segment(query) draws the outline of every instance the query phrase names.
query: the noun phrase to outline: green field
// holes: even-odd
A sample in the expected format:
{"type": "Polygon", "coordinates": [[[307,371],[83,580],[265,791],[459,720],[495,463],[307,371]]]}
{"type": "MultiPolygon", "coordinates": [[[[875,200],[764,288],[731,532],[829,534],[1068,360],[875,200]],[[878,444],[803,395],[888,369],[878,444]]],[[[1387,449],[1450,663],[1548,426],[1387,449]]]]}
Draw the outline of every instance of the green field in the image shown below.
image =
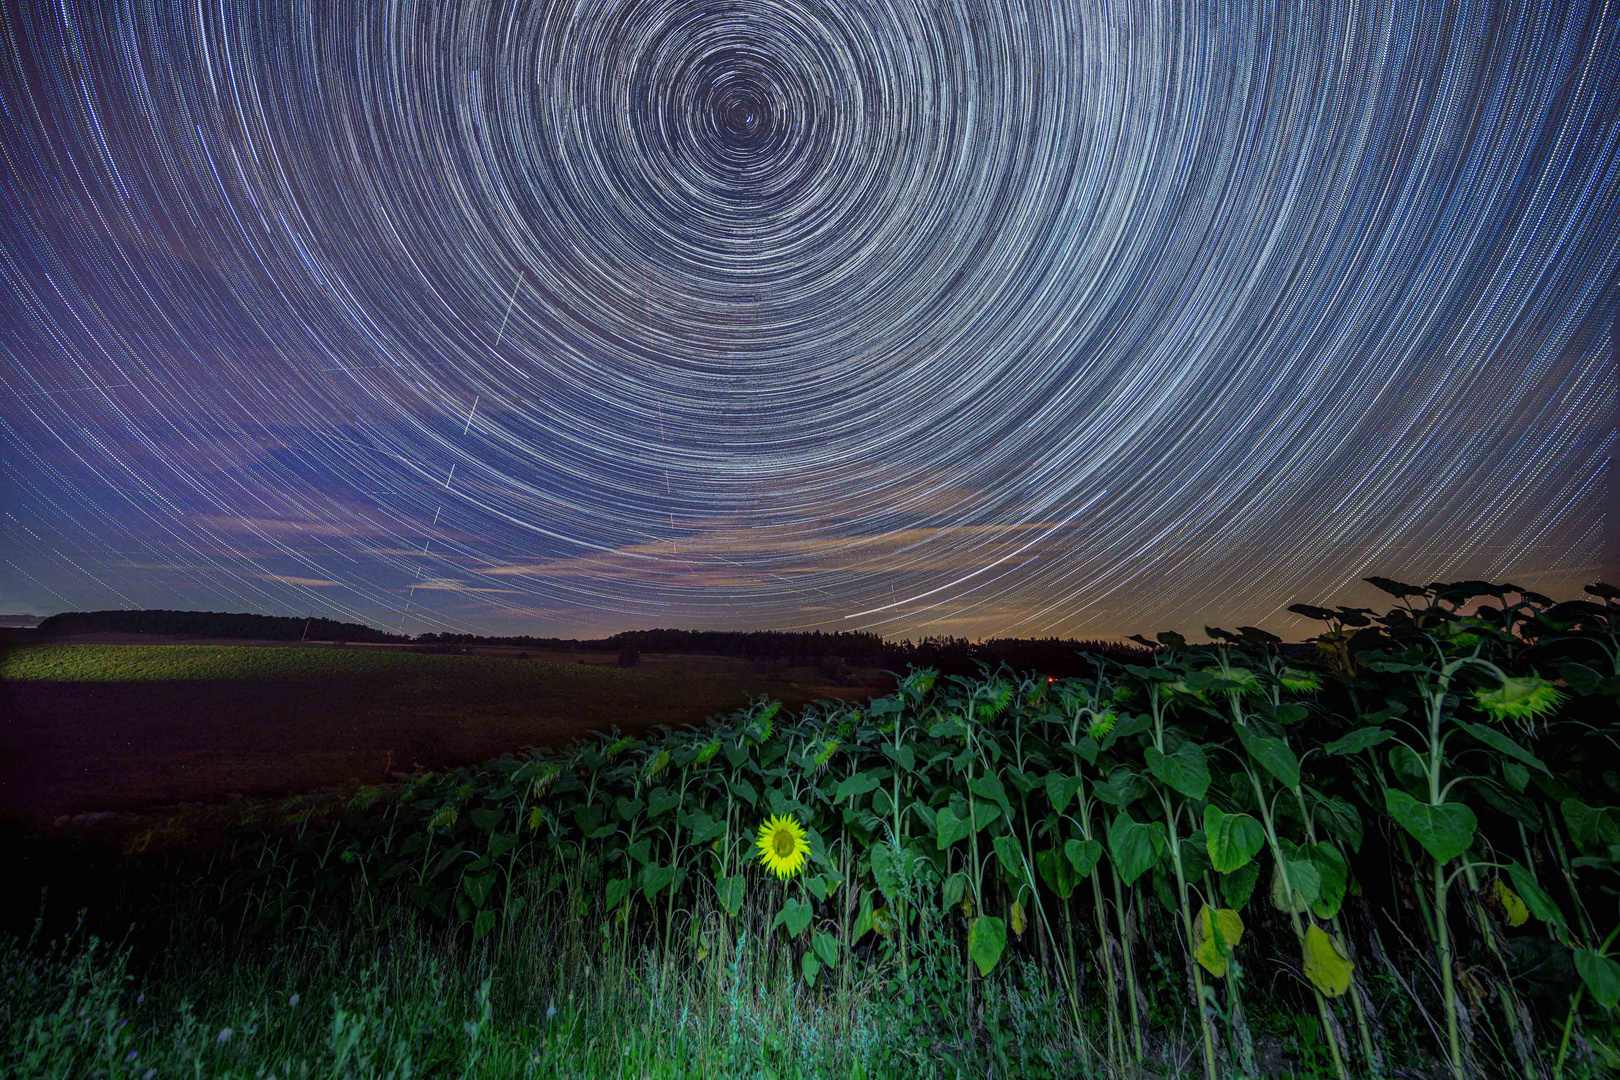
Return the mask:
{"type": "Polygon", "coordinates": [[[385,648],[181,645],[32,645],[14,650],[0,662],[0,679],[76,682],[139,682],[193,680],[312,680],[403,677],[451,682],[544,682],[560,678],[606,687],[649,677],[647,671],[596,665],[564,664],[494,657],[420,654],[385,648]]]}

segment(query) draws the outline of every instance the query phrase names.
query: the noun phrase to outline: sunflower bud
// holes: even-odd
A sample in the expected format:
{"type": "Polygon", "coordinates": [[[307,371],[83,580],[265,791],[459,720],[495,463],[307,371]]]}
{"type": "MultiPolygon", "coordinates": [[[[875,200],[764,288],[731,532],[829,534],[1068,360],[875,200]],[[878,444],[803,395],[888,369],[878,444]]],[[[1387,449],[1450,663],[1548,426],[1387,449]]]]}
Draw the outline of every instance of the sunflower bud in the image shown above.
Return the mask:
{"type": "Polygon", "coordinates": [[[1117,721],[1117,716],[1110,708],[1097,713],[1093,713],[1093,718],[1087,729],[1087,735],[1093,739],[1100,740],[1107,736],[1113,729],[1117,721]]]}
{"type": "Polygon", "coordinates": [[[533,793],[537,798],[542,796],[550,785],[562,773],[562,766],[553,764],[534,780],[532,787],[533,793]]]}
{"type": "Polygon", "coordinates": [[[1303,694],[1312,694],[1318,692],[1321,688],[1320,680],[1315,673],[1291,667],[1286,667],[1281,674],[1279,680],[1284,688],[1294,693],[1303,694]]]}
{"type": "Polygon", "coordinates": [[[716,756],[721,748],[721,741],[716,739],[704,746],[695,757],[694,764],[705,764],[716,756]]]}
{"type": "Polygon", "coordinates": [[[1476,690],[1473,695],[1476,706],[1494,720],[1501,722],[1512,720],[1529,725],[1554,711],[1566,701],[1567,695],[1551,683],[1533,674],[1528,677],[1507,678],[1498,688],[1476,690]]]}
{"type": "Polygon", "coordinates": [[[447,806],[437,811],[429,821],[429,829],[453,826],[457,820],[457,811],[455,807],[447,806]]]}

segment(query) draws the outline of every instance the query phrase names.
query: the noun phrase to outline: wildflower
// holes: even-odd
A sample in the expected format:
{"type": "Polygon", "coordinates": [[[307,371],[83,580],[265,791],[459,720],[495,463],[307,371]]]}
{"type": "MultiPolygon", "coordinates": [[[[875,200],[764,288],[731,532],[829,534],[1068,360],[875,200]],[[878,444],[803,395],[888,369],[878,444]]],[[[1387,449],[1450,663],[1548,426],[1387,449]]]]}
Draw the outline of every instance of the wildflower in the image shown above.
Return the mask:
{"type": "Polygon", "coordinates": [[[126,1063],[133,1062],[138,1059],[138,1051],[134,1050],[131,1050],[126,1057],[126,1063]]]}
{"type": "Polygon", "coordinates": [[[300,995],[296,992],[289,996],[288,1005],[290,1007],[296,1007],[299,1003],[300,999],[300,995]]]}
{"type": "Polygon", "coordinates": [[[552,1020],[557,1014],[557,1010],[553,1000],[548,1005],[545,1016],[548,1021],[552,1020]]]}
{"type": "Polygon", "coordinates": [[[1557,709],[1566,699],[1566,695],[1551,683],[1533,674],[1528,677],[1508,678],[1496,689],[1477,689],[1473,695],[1476,706],[1494,720],[1501,722],[1513,720],[1528,724],[1557,709]]]}
{"type": "Polygon", "coordinates": [[[773,815],[760,827],[756,845],[763,865],[780,879],[791,877],[803,868],[810,847],[805,839],[806,833],[802,826],[790,816],[773,815]]]}
{"type": "Polygon", "coordinates": [[[219,1044],[223,1044],[233,1037],[234,1033],[233,1029],[226,1027],[221,1029],[215,1041],[219,1044]]]}

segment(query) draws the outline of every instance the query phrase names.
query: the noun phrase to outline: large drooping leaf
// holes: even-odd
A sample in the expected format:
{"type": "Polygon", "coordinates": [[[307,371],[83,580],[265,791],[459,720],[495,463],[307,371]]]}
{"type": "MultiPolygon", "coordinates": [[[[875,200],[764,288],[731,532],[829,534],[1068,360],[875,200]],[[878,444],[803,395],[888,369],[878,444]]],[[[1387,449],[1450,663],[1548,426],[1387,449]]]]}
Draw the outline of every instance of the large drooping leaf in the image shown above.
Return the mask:
{"type": "Polygon", "coordinates": [[[1329,755],[1353,755],[1393,737],[1393,733],[1376,725],[1358,729],[1326,745],[1324,749],[1329,755]]]}
{"type": "Polygon", "coordinates": [[[1148,747],[1145,753],[1150,772],[1162,783],[1190,799],[1202,799],[1207,791],[1210,781],[1206,758],[1202,748],[1190,740],[1186,740],[1171,754],[1165,754],[1153,747],[1148,747]]]}
{"type": "Polygon", "coordinates": [[[1334,838],[1354,852],[1359,852],[1363,838],[1363,829],[1360,814],[1355,805],[1338,796],[1325,796],[1313,789],[1307,788],[1313,799],[1311,811],[1316,822],[1334,838]]]}
{"type": "Polygon", "coordinates": [[[949,806],[939,810],[936,817],[936,832],[938,849],[944,851],[957,841],[967,838],[972,832],[972,825],[970,821],[959,817],[949,806]]]}
{"type": "Polygon", "coordinates": [[[1053,849],[1036,853],[1036,866],[1041,878],[1052,891],[1062,900],[1067,900],[1072,894],[1078,880],[1075,870],[1063,852],[1053,849]]]}
{"type": "Polygon", "coordinates": [[[1439,862],[1445,863],[1465,852],[1471,844],[1477,827],[1477,820],[1471,809],[1461,803],[1444,803],[1437,805],[1421,802],[1405,792],[1394,789],[1385,789],[1386,808],[1393,818],[1439,862]]]}
{"type": "Polygon", "coordinates": [[[1179,839],[1179,854],[1184,875],[1190,880],[1200,880],[1213,867],[1207,851],[1207,843],[1204,830],[1200,828],[1179,839]]]}
{"type": "Polygon", "coordinates": [[[1135,822],[1127,811],[1122,810],[1116,817],[1109,831],[1109,843],[1110,851],[1121,878],[1127,884],[1133,883],[1157,862],[1167,843],[1163,825],[1157,822],[1146,824],[1135,822]]]}
{"type": "Polygon", "coordinates": [[[874,915],[871,892],[863,889],[859,910],[852,928],[849,940],[852,945],[858,943],[873,927],[874,915]]]}
{"type": "Polygon", "coordinates": [[[1576,948],[1574,952],[1574,964],[1583,981],[1595,1000],[1605,1009],[1613,1009],[1620,1000],[1620,963],[1606,956],[1586,948],[1576,948]]]}
{"type": "Polygon", "coordinates": [[[801,973],[807,985],[815,987],[822,965],[813,951],[807,951],[801,955],[800,961],[801,973]]]}
{"type": "Polygon", "coordinates": [[[1523,899],[1500,878],[1492,879],[1486,895],[1510,927],[1522,926],[1530,917],[1529,910],[1523,899]]]}
{"type": "Polygon", "coordinates": [[[1274,866],[1271,890],[1273,906],[1278,910],[1298,914],[1306,911],[1320,898],[1322,883],[1320,872],[1309,858],[1302,853],[1295,859],[1286,859],[1287,878],[1285,883],[1281,862],[1274,866]],[[1287,894],[1291,888],[1292,900],[1287,894]]]}
{"type": "Polygon", "coordinates": [[[729,916],[736,917],[741,909],[745,890],[745,879],[740,875],[719,877],[716,881],[716,885],[719,903],[729,916]]]}
{"type": "Polygon", "coordinates": [[[648,817],[654,819],[676,808],[681,803],[681,796],[678,792],[659,787],[652,790],[648,797],[648,817]]]}
{"type": "Polygon", "coordinates": [[[1246,813],[1228,814],[1211,805],[1206,807],[1204,815],[1204,831],[1208,853],[1214,869],[1223,874],[1237,870],[1252,860],[1265,844],[1265,831],[1260,822],[1246,813]]]}
{"type": "Polygon", "coordinates": [[[817,932],[812,937],[812,946],[817,956],[826,967],[831,968],[837,965],[839,953],[838,939],[831,934],[824,932],[817,932]]]}
{"type": "Polygon", "coordinates": [[[1005,948],[1007,940],[1006,922],[996,917],[981,916],[973,921],[969,929],[969,954],[983,975],[987,975],[994,968],[1005,948]]]}
{"type": "Polygon", "coordinates": [[[1580,663],[1563,663],[1559,669],[1560,678],[1574,691],[1581,696],[1589,696],[1598,692],[1603,678],[1597,671],[1580,663]]]}
{"type": "Polygon", "coordinates": [[[1069,838],[1064,845],[1064,853],[1074,869],[1077,876],[1082,879],[1089,876],[1095,868],[1103,853],[1102,843],[1094,839],[1077,840],[1069,838]]]}
{"type": "Polygon", "coordinates": [[[776,916],[772,926],[786,926],[790,937],[798,937],[812,921],[812,908],[796,898],[789,898],[776,916]]]}
{"type": "Polygon", "coordinates": [[[875,772],[863,771],[844,778],[837,786],[834,797],[834,802],[842,802],[868,793],[880,785],[881,779],[875,772]]]}
{"type": "Polygon", "coordinates": [[[1483,725],[1459,721],[1458,726],[1489,747],[1528,766],[1550,775],[1550,771],[1540,759],[1511,738],[1496,729],[1483,725]]]}
{"type": "Polygon", "coordinates": [[[1319,918],[1331,919],[1338,913],[1347,891],[1349,872],[1348,864],[1340,852],[1331,843],[1319,842],[1308,848],[1310,861],[1318,872],[1321,883],[1317,898],[1311,902],[1311,909],[1319,918]]]}
{"type": "Polygon", "coordinates": [[[1008,835],[1004,834],[995,837],[992,844],[999,863],[1005,872],[1015,881],[1023,882],[1026,876],[1021,849],[1016,839],[1008,835]]]}
{"type": "Polygon", "coordinates": [[[1012,812],[1001,780],[993,774],[981,775],[969,780],[969,791],[983,799],[991,801],[1010,817],[1012,812]]]}
{"type": "Polygon", "coordinates": [[[1300,785],[1300,769],[1297,757],[1283,740],[1262,734],[1247,725],[1237,725],[1235,729],[1241,742],[1248,754],[1285,787],[1296,788],[1300,785]]]}
{"type": "Polygon", "coordinates": [[[1560,808],[1571,837],[1584,852],[1605,852],[1610,845],[1620,843],[1620,807],[1608,807],[1594,808],[1573,797],[1562,799],[1560,808]]]}
{"type": "Polygon", "coordinates": [[[1508,869],[1514,887],[1531,916],[1560,928],[1565,925],[1561,910],[1548,894],[1539,886],[1530,870],[1517,862],[1509,862],[1508,869]]]}
{"type": "Polygon", "coordinates": [[[645,898],[650,901],[661,890],[670,886],[674,879],[674,867],[669,865],[661,865],[654,863],[650,863],[641,869],[641,887],[645,898]]]}
{"type": "Polygon", "coordinates": [[[482,907],[486,901],[498,875],[493,871],[477,875],[468,875],[463,877],[462,884],[465,891],[476,906],[482,907]]]}
{"type": "Polygon", "coordinates": [[[1138,774],[1127,769],[1121,768],[1111,773],[1107,779],[1094,784],[1092,790],[1097,799],[1112,806],[1123,808],[1146,795],[1151,789],[1147,782],[1138,774]]]}
{"type": "Polygon", "coordinates": [[[1219,880],[1219,885],[1222,895],[1229,906],[1235,909],[1241,909],[1247,904],[1258,882],[1260,874],[1260,865],[1258,861],[1252,861],[1239,869],[1221,876],[1219,880]]]}
{"type": "Polygon", "coordinates": [[[1332,998],[1341,995],[1349,988],[1353,966],[1348,954],[1335,940],[1312,922],[1307,931],[1303,947],[1303,966],[1306,977],[1324,996],[1332,998]]]}
{"type": "Polygon", "coordinates": [[[1421,798],[1426,798],[1429,789],[1428,766],[1424,759],[1409,747],[1398,743],[1389,750],[1389,759],[1391,767],[1397,780],[1408,793],[1421,798]]]}
{"type": "Polygon", "coordinates": [[[1194,955],[1198,963],[1216,977],[1225,977],[1228,963],[1240,942],[1244,932],[1244,923],[1236,910],[1212,908],[1205,904],[1194,924],[1195,945],[1194,955]]]}
{"type": "Polygon", "coordinates": [[[1045,781],[1045,790],[1054,812],[1061,814],[1070,801],[1083,785],[1083,781],[1080,777],[1054,772],[1047,775],[1045,781]]]}
{"type": "Polygon", "coordinates": [[[884,743],[883,750],[884,754],[905,772],[910,773],[916,771],[916,758],[914,749],[909,745],[903,745],[897,749],[892,744],[884,743]]]}

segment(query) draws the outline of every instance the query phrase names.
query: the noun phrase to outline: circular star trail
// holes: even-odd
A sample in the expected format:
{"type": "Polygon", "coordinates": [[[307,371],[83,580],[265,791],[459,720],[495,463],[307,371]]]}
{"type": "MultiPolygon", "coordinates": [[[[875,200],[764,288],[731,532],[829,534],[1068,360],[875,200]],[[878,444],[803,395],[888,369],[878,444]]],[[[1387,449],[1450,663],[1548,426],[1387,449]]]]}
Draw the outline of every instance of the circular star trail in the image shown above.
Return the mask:
{"type": "Polygon", "coordinates": [[[867,629],[890,635],[1090,635],[1223,620],[1289,627],[1288,602],[1340,599],[1359,576],[1493,577],[1564,590],[1596,576],[1614,378],[1607,341],[1620,239],[1620,11],[1611,3],[1108,3],[1089,0],[808,0],[170,4],[66,1],[7,8],[3,93],[5,334],[0,351],[7,480],[4,603],[46,609],[122,606],[226,608],[361,618],[390,628],[586,634],[648,626],[867,629]]]}

